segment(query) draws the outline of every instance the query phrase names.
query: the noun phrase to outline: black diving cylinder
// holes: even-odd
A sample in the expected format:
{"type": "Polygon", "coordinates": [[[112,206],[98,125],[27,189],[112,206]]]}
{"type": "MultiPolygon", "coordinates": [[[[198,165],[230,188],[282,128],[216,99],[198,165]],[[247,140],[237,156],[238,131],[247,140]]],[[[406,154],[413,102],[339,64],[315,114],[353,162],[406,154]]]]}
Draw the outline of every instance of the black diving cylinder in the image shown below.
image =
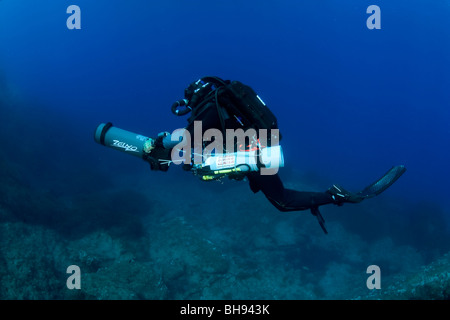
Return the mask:
{"type": "Polygon", "coordinates": [[[125,153],[141,158],[143,158],[145,148],[153,143],[153,139],[142,135],[114,127],[111,123],[102,123],[96,128],[94,136],[95,141],[100,144],[125,153]]]}

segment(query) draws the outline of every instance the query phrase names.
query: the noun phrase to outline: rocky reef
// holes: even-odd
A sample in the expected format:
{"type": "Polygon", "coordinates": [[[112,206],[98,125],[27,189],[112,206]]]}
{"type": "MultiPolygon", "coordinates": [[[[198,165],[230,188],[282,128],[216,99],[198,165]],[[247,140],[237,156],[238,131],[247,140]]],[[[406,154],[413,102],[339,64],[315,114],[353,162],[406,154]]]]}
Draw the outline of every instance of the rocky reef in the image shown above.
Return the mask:
{"type": "Polygon", "coordinates": [[[229,214],[227,219],[199,214],[195,216],[191,214],[179,215],[174,211],[159,216],[148,214],[140,218],[146,232],[136,237],[126,236],[115,227],[100,227],[95,230],[79,231],[78,235],[67,236],[51,223],[30,223],[13,219],[14,213],[3,205],[0,210],[0,271],[1,299],[251,299],[449,299],[450,253],[444,254],[425,266],[423,256],[410,246],[396,244],[389,238],[382,238],[374,243],[368,243],[356,235],[348,232],[337,222],[329,222],[330,235],[324,236],[310,216],[278,216],[272,212],[264,213],[258,209],[259,221],[254,214],[240,221],[236,217],[244,212],[229,214]],[[382,288],[378,290],[367,290],[365,269],[368,263],[378,262],[382,271],[382,288]],[[81,271],[81,290],[69,289],[65,285],[69,275],[66,271],[69,265],[78,265],[81,271]]]}
{"type": "Polygon", "coordinates": [[[368,299],[399,300],[450,300],[450,251],[426,266],[422,266],[416,272],[401,276],[397,276],[393,283],[383,290],[378,290],[363,298],[368,299]]]}

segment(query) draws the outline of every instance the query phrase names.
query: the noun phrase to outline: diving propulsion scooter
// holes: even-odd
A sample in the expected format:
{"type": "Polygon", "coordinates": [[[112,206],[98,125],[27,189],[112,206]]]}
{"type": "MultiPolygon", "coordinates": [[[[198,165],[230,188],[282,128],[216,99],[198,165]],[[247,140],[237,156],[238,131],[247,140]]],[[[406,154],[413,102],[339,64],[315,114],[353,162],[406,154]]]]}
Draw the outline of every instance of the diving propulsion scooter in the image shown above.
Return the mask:
{"type": "MultiPolygon", "coordinates": [[[[362,190],[356,193],[352,193],[351,197],[355,202],[359,202],[365,199],[374,197],[378,195],[395,183],[406,170],[405,166],[401,165],[393,167],[389,170],[379,179],[362,190]]],[[[319,211],[318,207],[311,208],[311,212],[317,219],[321,227],[326,234],[328,233],[325,227],[325,221],[319,211]]],[[[339,187],[333,186],[338,190],[339,187]]]]}
{"type": "MultiPolygon", "coordinates": [[[[212,154],[208,157],[202,156],[202,163],[198,164],[194,163],[191,170],[194,174],[199,176],[203,181],[219,180],[224,177],[229,176],[237,179],[242,178],[247,172],[261,170],[270,170],[276,170],[280,167],[284,167],[284,159],[281,145],[248,151],[241,151],[219,154],[220,153],[212,154]]],[[[111,148],[140,158],[145,160],[146,156],[151,152],[154,146],[155,140],[146,136],[115,127],[110,123],[102,123],[96,128],[94,136],[95,141],[100,144],[111,148]]],[[[170,134],[162,136],[162,143],[165,149],[169,149],[176,146],[180,141],[172,141],[170,134]]],[[[167,159],[158,159],[162,163],[169,164],[175,162],[167,159]]]]}
{"type": "Polygon", "coordinates": [[[144,158],[144,145],[149,142],[152,142],[153,139],[145,136],[121,129],[113,126],[112,123],[109,122],[105,124],[103,123],[96,128],[94,136],[94,140],[98,143],[102,145],[140,158],[144,158]]]}

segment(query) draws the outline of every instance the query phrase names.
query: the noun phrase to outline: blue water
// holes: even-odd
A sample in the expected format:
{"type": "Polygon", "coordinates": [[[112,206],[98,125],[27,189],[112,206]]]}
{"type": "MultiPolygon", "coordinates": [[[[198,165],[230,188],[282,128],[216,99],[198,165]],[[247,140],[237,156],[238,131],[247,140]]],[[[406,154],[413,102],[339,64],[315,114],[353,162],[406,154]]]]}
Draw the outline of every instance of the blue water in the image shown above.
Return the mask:
{"type": "MultiPolygon", "coordinates": [[[[360,205],[374,217],[373,210],[381,210],[380,235],[390,237],[399,245],[407,244],[424,251],[449,249],[446,243],[435,244],[429,235],[420,245],[421,225],[432,224],[445,237],[450,215],[448,191],[450,152],[449,146],[450,28],[450,1],[403,0],[367,2],[355,1],[206,1],[202,0],[130,1],[60,1],[2,0],[0,6],[0,90],[9,93],[2,102],[2,155],[32,189],[50,191],[56,202],[84,194],[88,196],[103,189],[121,186],[135,192],[153,190],[150,200],[169,207],[176,196],[185,197],[183,191],[199,188],[199,192],[188,195],[192,205],[205,202],[201,183],[178,168],[171,168],[168,173],[150,172],[147,164],[100,146],[93,141],[93,131],[99,123],[110,121],[119,127],[150,136],[186,126],[186,119],[172,116],[169,105],[181,98],[187,85],[202,76],[215,75],[225,79],[239,80],[254,88],[276,115],[282,133],[286,167],[280,171],[286,182],[323,190],[336,182],[355,192],[379,177],[393,165],[404,164],[408,171],[382,195],[360,205]],[[81,30],[69,30],[66,25],[68,5],[77,4],[81,10],[81,30]],[[366,7],[376,3],[381,9],[381,29],[368,30],[366,7]],[[390,228],[388,220],[395,216],[395,228],[390,228]],[[418,230],[414,236],[408,228],[412,226],[418,230]]],[[[369,243],[377,238],[377,229],[368,227],[372,222],[353,212],[351,220],[343,208],[334,208],[332,219],[369,243]],[[373,234],[365,238],[369,229],[373,234]]],[[[190,209],[191,222],[197,229],[204,229],[222,219],[215,208],[210,208],[209,222],[196,221],[190,209]]],[[[266,199],[253,194],[242,182],[239,186],[244,205],[266,199]]],[[[231,187],[213,184],[214,196],[226,204],[231,187]]],[[[36,218],[35,222],[57,229],[52,223],[36,218]]],[[[94,211],[105,203],[99,200],[90,207],[94,211]]],[[[284,258],[300,254],[289,249],[284,258]]],[[[274,209],[267,205],[271,215],[279,217],[274,209]]],[[[245,227],[238,226],[236,232],[244,233],[245,227]]],[[[81,223],[93,224],[85,217],[81,223]]],[[[95,221],[100,228],[103,220],[95,221]]]]}

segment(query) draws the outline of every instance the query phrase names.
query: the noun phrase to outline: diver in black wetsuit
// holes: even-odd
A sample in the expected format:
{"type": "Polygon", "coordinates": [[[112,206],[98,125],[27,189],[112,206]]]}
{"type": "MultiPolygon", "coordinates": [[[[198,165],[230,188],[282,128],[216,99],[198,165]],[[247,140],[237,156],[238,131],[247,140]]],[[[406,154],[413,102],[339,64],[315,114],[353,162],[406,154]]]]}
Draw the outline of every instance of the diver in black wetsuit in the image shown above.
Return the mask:
{"type": "MultiPolygon", "coordinates": [[[[202,136],[209,129],[218,129],[225,135],[226,129],[265,129],[277,132],[279,137],[277,121],[275,117],[256,93],[249,87],[237,81],[232,82],[215,77],[204,77],[190,85],[185,91],[185,98],[176,102],[172,105],[172,112],[176,115],[183,115],[191,113],[186,130],[192,136],[196,135],[194,121],[202,121],[201,131],[202,136]]],[[[214,170],[207,166],[200,166],[201,170],[189,159],[184,164],[183,168],[201,176],[205,180],[217,180],[226,176],[239,180],[245,177],[249,180],[250,189],[255,193],[261,191],[272,204],[279,210],[283,212],[291,211],[310,210],[312,214],[316,216],[323,230],[327,233],[324,224],[324,220],[317,207],[328,204],[342,205],[346,203],[358,203],[367,198],[373,197],[381,193],[394,183],[406,170],[404,166],[396,166],[390,169],[384,176],[361,191],[356,193],[352,193],[335,184],[324,192],[313,192],[299,191],[285,188],[278,173],[266,175],[260,172],[265,165],[258,162],[256,170],[243,170],[236,166],[223,170],[214,170]]],[[[97,128],[95,139],[101,144],[110,146],[122,151],[136,149],[138,156],[149,162],[152,170],[167,171],[172,160],[172,152],[180,141],[172,141],[169,133],[160,133],[156,139],[148,138],[144,139],[139,135],[129,139],[128,132],[117,129],[110,137],[106,134],[113,125],[109,123],[97,128]],[[140,140],[145,140],[140,147],[135,147],[132,142],[136,142],[135,137],[140,140]],[[124,145],[122,140],[132,141],[124,145]],[[113,139],[115,135],[124,139],[113,139]]],[[[275,135],[267,140],[267,146],[258,146],[259,151],[274,144],[272,140],[275,135]]],[[[189,148],[195,149],[193,140],[189,148]]],[[[259,137],[255,137],[253,141],[259,141],[259,137]]],[[[208,146],[203,142],[203,148],[208,146]]]]}
{"type": "MultiPolygon", "coordinates": [[[[186,129],[192,137],[194,133],[194,121],[202,121],[202,134],[210,128],[220,128],[224,134],[227,129],[249,128],[247,127],[270,129],[278,129],[276,119],[267,108],[260,98],[248,87],[239,83],[238,92],[230,93],[229,89],[220,91],[220,88],[229,86],[231,82],[215,77],[205,77],[193,83],[186,89],[185,94],[186,99],[179,101],[172,106],[172,110],[177,116],[181,113],[186,114],[192,111],[193,115],[189,119],[186,129]],[[187,106],[184,112],[180,112],[177,108],[183,105],[187,106]],[[242,119],[251,123],[245,126],[242,119]],[[252,107],[250,112],[241,111],[252,107]],[[249,96],[255,96],[258,98],[252,100],[249,96]],[[242,104],[241,99],[248,99],[242,104]],[[229,95],[234,95],[230,99],[229,95]]],[[[255,193],[261,191],[272,204],[279,210],[283,212],[304,210],[309,209],[319,220],[324,231],[323,219],[318,210],[319,206],[330,204],[342,205],[346,203],[359,203],[364,199],[380,193],[392,184],[404,171],[403,165],[393,168],[380,180],[358,193],[352,193],[335,184],[324,192],[310,192],[293,190],[285,188],[278,174],[262,175],[258,170],[245,173],[250,185],[251,190],[255,193]]],[[[161,165],[150,152],[147,159],[151,164],[152,169],[163,170],[168,170],[168,163],[161,165]]],[[[156,149],[164,149],[163,144],[156,142],[156,149]]],[[[163,158],[168,159],[168,152],[163,158]]]]}

